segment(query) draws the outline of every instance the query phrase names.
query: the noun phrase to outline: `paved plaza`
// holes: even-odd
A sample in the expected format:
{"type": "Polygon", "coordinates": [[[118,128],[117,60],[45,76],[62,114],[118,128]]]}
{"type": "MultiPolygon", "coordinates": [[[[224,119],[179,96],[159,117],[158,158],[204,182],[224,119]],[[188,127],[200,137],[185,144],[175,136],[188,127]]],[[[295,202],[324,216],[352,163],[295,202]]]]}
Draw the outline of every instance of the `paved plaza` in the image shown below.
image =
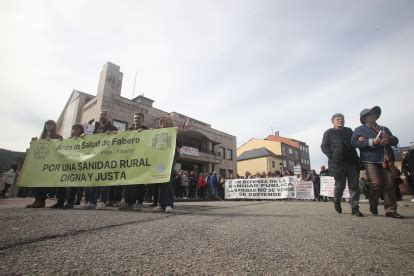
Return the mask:
{"type": "MultiPolygon", "coordinates": [[[[225,272],[246,273],[340,274],[411,274],[414,269],[414,204],[407,202],[399,203],[399,212],[407,218],[403,220],[385,218],[382,205],[378,216],[369,215],[367,203],[361,203],[361,210],[366,216],[362,218],[352,216],[348,204],[343,204],[344,213],[340,215],[333,210],[333,204],[329,202],[291,201],[226,201],[204,202],[178,202],[172,214],[153,212],[146,206],[142,212],[122,212],[112,208],[101,210],[81,210],[25,209],[24,204],[31,203],[32,199],[0,199],[0,273],[69,273],[80,274],[103,273],[221,273],[225,272]]],[[[48,200],[48,205],[54,204],[52,200],[48,200]]]]}

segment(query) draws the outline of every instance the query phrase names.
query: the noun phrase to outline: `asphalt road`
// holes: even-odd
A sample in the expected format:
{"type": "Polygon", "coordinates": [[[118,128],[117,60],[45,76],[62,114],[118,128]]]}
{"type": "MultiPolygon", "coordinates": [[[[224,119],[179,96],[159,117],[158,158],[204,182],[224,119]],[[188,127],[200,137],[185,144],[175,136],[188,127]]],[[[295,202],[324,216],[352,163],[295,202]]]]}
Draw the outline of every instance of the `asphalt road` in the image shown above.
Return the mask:
{"type": "Polygon", "coordinates": [[[408,217],[403,220],[386,218],[381,207],[379,216],[369,215],[368,204],[361,204],[361,211],[367,216],[362,218],[353,217],[347,204],[343,204],[344,214],[336,214],[331,203],[318,202],[272,201],[224,201],[210,202],[177,203],[172,214],[151,212],[149,207],[140,212],[120,212],[115,209],[99,210],[78,210],[26,209],[22,206],[0,204],[0,273],[69,273],[80,274],[103,273],[220,273],[228,272],[243,273],[279,273],[312,274],[316,273],[377,274],[411,274],[414,270],[414,204],[400,204],[399,213],[408,217]]]}

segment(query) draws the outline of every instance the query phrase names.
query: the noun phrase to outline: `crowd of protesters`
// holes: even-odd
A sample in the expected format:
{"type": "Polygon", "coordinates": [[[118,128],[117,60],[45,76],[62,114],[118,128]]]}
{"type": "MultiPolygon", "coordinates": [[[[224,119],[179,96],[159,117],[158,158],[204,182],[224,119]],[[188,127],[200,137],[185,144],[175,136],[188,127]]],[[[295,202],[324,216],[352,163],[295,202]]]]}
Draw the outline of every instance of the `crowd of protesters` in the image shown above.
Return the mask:
{"type": "MultiPolygon", "coordinates": [[[[197,176],[193,171],[189,172],[185,170],[177,172],[174,169],[177,157],[179,156],[179,149],[182,143],[180,134],[178,132],[175,153],[172,166],[171,178],[168,183],[124,185],[84,187],[66,188],[67,187],[51,188],[46,187],[26,188],[22,188],[19,195],[26,196],[35,196],[35,201],[31,204],[27,205],[26,208],[44,208],[46,205],[46,199],[52,197],[56,197],[57,202],[49,208],[64,209],[70,209],[77,205],[81,205],[82,198],[85,203],[80,207],[84,209],[101,209],[105,207],[119,207],[119,210],[133,210],[138,211],[142,209],[144,201],[153,203],[150,205],[156,210],[163,210],[166,212],[172,212],[175,199],[205,199],[224,200],[224,189],[225,179],[223,175],[219,176],[216,171],[209,173],[201,173],[197,176]]],[[[95,123],[93,134],[105,133],[109,135],[117,133],[118,129],[110,123],[108,111],[101,111],[99,121],[95,123]]],[[[64,139],[57,133],[56,126],[56,122],[49,120],[45,122],[40,138],[48,140],[53,139],[64,139]]],[[[18,166],[14,164],[4,177],[5,187],[0,195],[4,197],[7,193],[8,189],[12,186],[16,179],[18,166]]],[[[140,113],[134,113],[134,125],[127,130],[130,131],[144,131],[149,129],[144,123],[144,114],[140,113]]],[[[85,135],[83,126],[79,124],[74,124],[72,128],[70,139],[82,139],[85,135]]],[[[159,121],[159,128],[174,127],[174,124],[171,118],[163,116],[159,121]]],[[[38,137],[34,137],[31,141],[35,141],[38,137]]]]}
{"type": "MultiPolygon", "coordinates": [[[[43,187],[29,188],[23,188],[19,191],[21,196],[35,196],[35,201],[31,204],[27,205],[26,208],[45,208],[46,198],[56,196],[57,202],[49,208],[71,209],[75,205],[80,205],[83,197],[85,203],[81,208],[88,209],[98,209],[108,206],[112,206],[119,207],[119,210],[141,210],[145,198],[151,197],[152,205],[157,210],[162,210],[166,212],[172,212],[174,205],[173,179],[176,174],[172,169],[170,182],[149,185],[141,184],[121,186],[122,185],[91,187],[68,188],[64,187],[54,188],[43,187]]],[[[96,122],[93,134],[105,133],[109,135],[117,133],[118,129],[108,120],[109,115],[107,111],[102,110],[100,114],[99,122],[96,122]]],[[[57,133],[56,124],[52,119],[45,122],[40,138],[48,140],[55,139],[64,139],[57,133]]],[[[4,178],[5,186],[0,196],[5,196],[9,188],[15,184],[18,166],[14,164],[4,178]]],[[[134,113],[134,125],[128,131],[142,131],[148,129],[144,124],[144,114],[140,113],[134,113]]],[[[73,125],[70,139],[81,139],[85,136],[83,126],[79,124],[73,125]]],[[[159,127],[164,128],[175,127],[171,118],[163,116],[159,121],[159,127]]],[[[174,168],[182,142],[179,133],[177,136],[172,168],[174,168]]],[[[38,137],[34,137],[31,141],[35,141],[38,137]]]]}
{"type": "MultiPolygon", "coordinates": [[[[361,126],[354,131],[344,126],[344,116],[338,113],[333,115],[331,120],[334,126],[324,133],[321,149],[328,157],[329,170],[322,166],[319,175],[313,169],[306,179],[313,182],[315,201],[333,201],[337,212],[342,213],[341,201],[346,181],[350,191],[350,203],[353,215],[363,216],[358,207],[360,193],[364,194],[366,199],[369,199],[371,213],[377,216],[379,200],[383,202],[387,217],[402,218],[396,211],[397,207],[396,202],[402,200],[403,194],[408,194],[409,190],[414,193],[414,149],[402,153],[402,162],[401,171],[393,165],[394,155],[391,146],[396,145],[399,140],[387,128],[375,124],[381,113],[379,106],[371,109],[364,109],[360,115],[361,126]],[[335,180],[334,198],[320,196],[320,176],[333,176],[335,180]],[[364,176],[359,179],[360,170],[365,170],[364,176]],[[406,180],[406,185],[401,178],[401,174],[406,180]],[[359,148],[360,156],[356,152],[355,148],[359,148]]],[[[153,184],[117,185],[111,186],[68,188],[22,188],[19,193],[15,184],[18,171],[18,165],[12,165],[4,176],[4,188],[0,194],[0,197],[11,196],[35,196],[35,201],[25,207],[30,208],[43,208],[47,197],[56,197],[57,201],[51,208],[71,209],[76,205],[80,205],[83,197],[85,203],[81,208],[88,209],[99,209],[105,207],[119,207],[119,210],[141,210],[144,202],[152,202],[151,207],[168,212],[172,212],[175,199],[202,199],[225,200],[225,175],[218,175],[216,171],[197,174],[193,171],[181,170],[177,172],[174,169],[181,145],[181,139],[178,132],[177,140],[170,181],[166,183],[153,184]]],[[[241,176],[236,174],[228,177],[234,179],[269,178],[295,175],[290,169],[285,171],[265,172],[252,174],[248,172],[241,176]]],[[[108,119],[108,111],[101,111],[99,122],[95,124],[93,134],[103,133],[110,134],[118,131],[108,119]]],[[[51,120],[47,120],[39,139],[64,139],[56,132],[56,123],[51,120]]],[[[144,113],[134,113],[134,125],[127,131],[143,131],[149,129],[144,123],[144,113]]],[[[70,139],[81,139],[85,136],[83,126],[79,124],[73,125],[70,139]]],[[[160,117],[159,128],[175,126],[172,119],[168,117],[160,117]]]]}

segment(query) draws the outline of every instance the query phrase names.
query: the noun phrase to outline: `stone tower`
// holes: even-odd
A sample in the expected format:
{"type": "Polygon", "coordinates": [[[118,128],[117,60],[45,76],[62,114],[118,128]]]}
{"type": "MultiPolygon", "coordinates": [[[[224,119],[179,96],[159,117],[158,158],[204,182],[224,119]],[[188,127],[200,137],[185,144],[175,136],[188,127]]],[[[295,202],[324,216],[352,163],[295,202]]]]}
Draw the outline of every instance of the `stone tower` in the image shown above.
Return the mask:
{"type": "Polygon", "coordinates": [[[114,64],[108,61],[103,67],[102,71],[100,73],[100,78],[99,80],[97,96],[105,96],[109,97],[120,96],[121,93],[123,74],[120,70],[120,66],[114,64]]]}

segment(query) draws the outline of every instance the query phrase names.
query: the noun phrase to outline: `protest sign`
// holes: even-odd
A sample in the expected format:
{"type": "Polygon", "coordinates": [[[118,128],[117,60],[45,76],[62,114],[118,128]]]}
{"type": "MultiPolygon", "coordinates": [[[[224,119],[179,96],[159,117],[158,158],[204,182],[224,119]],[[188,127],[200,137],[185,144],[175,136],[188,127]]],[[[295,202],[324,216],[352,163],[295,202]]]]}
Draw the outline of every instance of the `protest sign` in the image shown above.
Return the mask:
{"type": "Polygon", "coordinates": [[[302,170],[300,165],[297,165],[293,167],[294,171],[294,175],[300,175],[302,174],[302,170]]]}
{"type": "Polygon", "coordinates": [[[296,198],[299,199],[311,200],[315,198],[314,195],[313,183],[314,182],[310,181],[299,180],[297,183],[296,198]]]}
{"type": "Polygon", "coordinates": [[[84,133],[87,135],[93,134],[95,126],[93,124],[89,124],[85,123],[83,126],[84,130],[84,133]]]}
{"type": "Polygon", "coordinates": [[[225,187],[225,199],[271,199],[296,198],[296,178],[291,176],[286,176],[288,177],[274,178],[243,179],[234,179],[226,180],[225,187]]]}
{"type": "MultiPolygon", "coordinates": [[[[334,197],[335,180],[334,177],[326,176],[321,176],[320,179],[320,196],[334,197]]],[[[346,186],[343,193],[343,198],[348,198],[350,197],[349,192],[348,185],[346,182],[346,186]]]]}
{"type": "Polygon", "coordinates": [[[88,135],[83,138],[59,140],[52,140],[38,139],[32,143],[27,153],[18,181],[18,186],[29,187],[64,187],[97,186],[127,185],[136,184],[164,183],[170,180],[171,169],[176,146],[176,128],[166,128],[164,129],[146,130],[141,132],[129,131],[109,135],[105,134],[88,135]]]}

